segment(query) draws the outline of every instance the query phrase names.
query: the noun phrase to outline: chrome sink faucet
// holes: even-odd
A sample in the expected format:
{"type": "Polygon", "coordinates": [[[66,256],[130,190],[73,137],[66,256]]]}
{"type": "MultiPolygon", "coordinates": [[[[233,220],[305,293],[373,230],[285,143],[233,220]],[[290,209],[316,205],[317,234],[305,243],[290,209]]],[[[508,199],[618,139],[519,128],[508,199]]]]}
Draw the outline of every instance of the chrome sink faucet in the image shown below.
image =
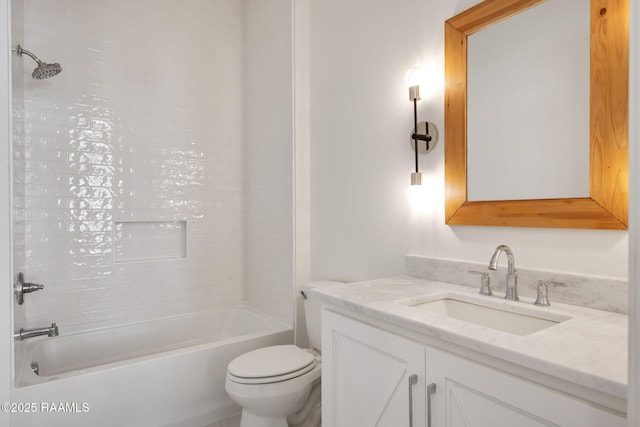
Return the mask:
{"type": "Polygon", "coordinates": [[[506,279],[506,291],[505,298],[506,300],[517,301],[519,300],[517,292],[517,277],[513,252],[506,244],[497,246],[492,255],[488,268],[491,270],[497,270],[497,263],[500,255],[503,251],[507,254],[508,268],[506,279]]]}
{"type": "Polygon", "coordinates": [[[38,336],[46,335],[49,337],[54,337],[59,335],[58,327],[55,322],[48,327],[30,329],[26,329],[22,328],[18,332],[14,334],[14,338],[19,341],[30,338],[38,336]]]}

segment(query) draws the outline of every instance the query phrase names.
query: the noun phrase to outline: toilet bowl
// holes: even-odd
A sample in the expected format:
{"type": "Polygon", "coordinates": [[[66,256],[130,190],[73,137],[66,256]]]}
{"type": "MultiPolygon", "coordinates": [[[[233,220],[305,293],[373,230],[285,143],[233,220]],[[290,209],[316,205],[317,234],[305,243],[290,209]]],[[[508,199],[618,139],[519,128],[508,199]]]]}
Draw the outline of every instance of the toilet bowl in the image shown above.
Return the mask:
{"type": "Polygon", "coordinates": [[[225,388],[230,397],[243,408],[241,423],[241,427],[287,427],[287,417],[301,409],[307,401],[313,385],[320,379],[321,373],[319,358],[308,352],[293,345],[283,345],[258,349],[243,355],[233,360],[228,366],[225,388]]]}
{"type": "MultiPolygon", "coordinates": [[[[320,341],[320,316],[321,306],[319,302],[310,300],[305,297],[304,306],[311,349],[303,349],[293,345],[285,345],[266,347],[251,351],[236,358],[228,365],[225,386],[227,392],[230,398],[242,407],[241,427],[288,427],[287,418],[301,410],[306,405],[319,405],[319,401],[309,402],[312,387],[319,385],[321,374],[320,341]]],[[[314,287],[335,285],[340,282],[315,282],[304,286],[302,292],[314,287]]],[[[319,393],[315,392],[316,400],[319,393]]]]}

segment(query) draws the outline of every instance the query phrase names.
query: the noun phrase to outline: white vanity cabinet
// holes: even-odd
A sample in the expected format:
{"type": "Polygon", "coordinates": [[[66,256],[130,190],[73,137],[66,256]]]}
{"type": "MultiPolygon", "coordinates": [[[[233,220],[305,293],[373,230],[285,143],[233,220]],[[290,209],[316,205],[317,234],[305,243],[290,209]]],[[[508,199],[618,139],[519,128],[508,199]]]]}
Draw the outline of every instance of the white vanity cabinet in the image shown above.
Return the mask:
{"type": "Polygon", "coordinates": [[[324,310],[322,316],[323,373],[322,404],[323,427],[426,427],[431,417],[431,427],[527,427],[550,426],[575,427],[625,427],[626,418],[577,398],[487,366],[328,310],[324,310]],[[430,415],[427,409],[427,388],[428,384],[435,384],[435,392],[430,397],[430,415]],[[412,385],[412,375],[416,375],[416,383],[412,385]]]}
{"type": "Polygon", "coordinates": [[[324,309],[322,316],[322,423],[323,427],[393,427],[418,426],[425,426],[425,348],[422,344],[351,319],[324,309]],[[411,378],[417,378],[417,383],[410,385],[411,378]],[[412,413],[410,421],[410,408],[412,413]]]}
{"type": "Polygon", "coordinates": [[[426,350],[427,378],[436,384],[436,393],[431,396],[431,416],[432,426],[461,427],[541,427],[546,426],[581,427],[626,427],[626,419],[564,393],[559,392],[458,356],[427,346],[426,350]]]}

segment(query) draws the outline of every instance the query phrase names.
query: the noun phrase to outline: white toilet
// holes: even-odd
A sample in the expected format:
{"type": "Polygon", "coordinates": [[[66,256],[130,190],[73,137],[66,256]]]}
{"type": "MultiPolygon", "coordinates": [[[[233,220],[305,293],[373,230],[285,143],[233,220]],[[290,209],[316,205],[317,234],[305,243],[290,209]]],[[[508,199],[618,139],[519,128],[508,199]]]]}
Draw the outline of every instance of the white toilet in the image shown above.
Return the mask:
{"type": "MultiPolygon", "coordinates": [[[[311,349],[303,349],[293,345],[283,345],[261,348],[244,354],[231,361],[228,366],[225,387],[231,399],[242,407],[241,427],[287,427],[287,417],[299,411],[307,403],[313,386],[320,381],[321,371],[320,349],[321,343],[320,324],[321,304],[311,299],[304,299],[305,316],[311,349]]],[[[303,291],[319,286],[335,285],[339,282],[315,282],[303,287],[303,291]]]]}

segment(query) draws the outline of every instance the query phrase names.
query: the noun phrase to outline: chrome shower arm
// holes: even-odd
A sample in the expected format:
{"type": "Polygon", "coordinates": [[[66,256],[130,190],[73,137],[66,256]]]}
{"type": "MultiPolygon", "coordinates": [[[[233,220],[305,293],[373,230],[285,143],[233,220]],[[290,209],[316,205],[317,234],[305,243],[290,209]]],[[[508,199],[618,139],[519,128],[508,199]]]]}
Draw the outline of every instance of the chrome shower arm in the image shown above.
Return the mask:
{"type": "Polygon", "coordinates": [[[29,51],[24,49],[19,45],[18,45],[16,49],[16,52],[18,56],[23,56],[21,55],[25,54],[30,57],[39,64],[41,64],[41,62],[34,54],[29,51]]]}
{"type": "Polygon", "coordinates": [[[47,79],[54,76],[58,74],[63,70],[59,63],[53,63],[49,64],[42,61],[36,56],[31,52],[24,49],[18,44],[15,50],[18,56],[22,57],[23,54],[25,54],[33,59],[37,64],[37,66],[33,72],[32,77],[37,80],[47,79]]]}

